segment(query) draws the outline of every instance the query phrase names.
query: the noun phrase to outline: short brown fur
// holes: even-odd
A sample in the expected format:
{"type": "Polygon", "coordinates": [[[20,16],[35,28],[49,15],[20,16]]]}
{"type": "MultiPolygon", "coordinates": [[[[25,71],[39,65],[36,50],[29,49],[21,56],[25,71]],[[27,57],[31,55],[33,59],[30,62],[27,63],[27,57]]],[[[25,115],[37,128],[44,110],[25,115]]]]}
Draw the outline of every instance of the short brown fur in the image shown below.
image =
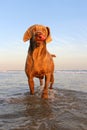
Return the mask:
{"type": "MultiPolygon", "coordinates": [[[[43,79],[45,76],[45,83],[44,88],[42,94],[42,98],[48,99],[46,98],[48,98],[48,87],[50,83],[50,87],[49,88],[52,89],[52,86],[54,82],[54,66],[53,57],[55,57],[55,55],[51,55],[47,50],[46,45],[46,38],[45,40],[41,40],[41,39],[38,32],[36,32],[30,39],[30,44],[27,57],[26,61],[25,70],[26,74],[28,78],[28,82],[30,90],[30,94],[34,94],[34,82],[33,78],[35,77],[39,78],[40,82],[40,85],[44,84],[43,83],[43,79]]],[[[40,33],[41,35],[41,32],[40,33]]]]}

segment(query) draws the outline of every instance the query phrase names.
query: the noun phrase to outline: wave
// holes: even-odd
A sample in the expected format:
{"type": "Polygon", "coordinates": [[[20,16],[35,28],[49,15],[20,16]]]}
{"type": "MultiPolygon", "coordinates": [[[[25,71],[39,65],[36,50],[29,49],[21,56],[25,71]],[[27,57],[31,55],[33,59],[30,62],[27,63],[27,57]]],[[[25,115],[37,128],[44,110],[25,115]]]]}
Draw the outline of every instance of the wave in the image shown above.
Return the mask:
{"type": "Polygon", "coordinates": [[[70,73],[87,73],[87,70],[55,70],[55,74],[57,72],[70,73]]]}

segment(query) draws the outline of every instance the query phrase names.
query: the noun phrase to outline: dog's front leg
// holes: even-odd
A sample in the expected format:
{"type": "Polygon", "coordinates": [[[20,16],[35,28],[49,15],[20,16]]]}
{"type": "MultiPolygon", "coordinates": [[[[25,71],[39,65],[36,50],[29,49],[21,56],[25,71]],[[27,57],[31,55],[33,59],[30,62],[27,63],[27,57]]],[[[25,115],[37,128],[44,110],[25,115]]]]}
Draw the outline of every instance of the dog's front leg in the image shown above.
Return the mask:
{"type": "Polygon", "coordinates": [[[48,88],[50,81],[50,74],[51,73],[45,75],[45,84],[42,95],[42,98],[47,99],[48,99],[48,88]]]}
{"type": "Polygon", "coordinates": [[[54,82],[54,76],[55,75],[51,74],[50,83],[50,89],[52,89],[52,86],[54,82]]]}
{"type": "Polygon", "coordinates": [[[28,82],[30,90],[30,94],[34,94],[34,84],[33,77],[29,77],[28,80],[28,82]]]}

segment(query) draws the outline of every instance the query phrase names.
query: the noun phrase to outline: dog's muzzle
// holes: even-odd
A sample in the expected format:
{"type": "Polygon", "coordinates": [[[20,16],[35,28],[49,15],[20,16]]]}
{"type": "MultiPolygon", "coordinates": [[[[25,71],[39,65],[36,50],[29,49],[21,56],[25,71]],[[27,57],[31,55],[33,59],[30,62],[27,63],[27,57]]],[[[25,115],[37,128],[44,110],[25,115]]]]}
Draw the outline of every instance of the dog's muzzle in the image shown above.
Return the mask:
{"type": "Polygon", "coordinates": [[[36,33],[35,36],[36,41],[45,41],[46,40],[46,36],[45,36],[41,33],[36,33]]]}

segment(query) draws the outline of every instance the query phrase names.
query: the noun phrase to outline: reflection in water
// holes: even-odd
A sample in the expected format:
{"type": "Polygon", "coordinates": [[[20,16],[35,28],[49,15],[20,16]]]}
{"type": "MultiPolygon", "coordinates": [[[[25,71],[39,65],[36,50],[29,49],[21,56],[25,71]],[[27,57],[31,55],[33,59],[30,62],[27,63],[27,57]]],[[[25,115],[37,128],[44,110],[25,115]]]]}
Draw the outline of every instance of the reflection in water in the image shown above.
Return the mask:
{"type": "Polygon", "coordinates": [[[31,120],[35,120],[42,119],[40,120],[47,118],[47,117],[50,118],[52,111],[50,107],[50,105],[47,101],[39,99],[35,98],[37,99],[34,98],[32,101],[32,99],[28,99],[30,100],[28,104],[26,104],[26,115],[29,116],[31,116],[29,117],[33,119],[31,120]]]}

